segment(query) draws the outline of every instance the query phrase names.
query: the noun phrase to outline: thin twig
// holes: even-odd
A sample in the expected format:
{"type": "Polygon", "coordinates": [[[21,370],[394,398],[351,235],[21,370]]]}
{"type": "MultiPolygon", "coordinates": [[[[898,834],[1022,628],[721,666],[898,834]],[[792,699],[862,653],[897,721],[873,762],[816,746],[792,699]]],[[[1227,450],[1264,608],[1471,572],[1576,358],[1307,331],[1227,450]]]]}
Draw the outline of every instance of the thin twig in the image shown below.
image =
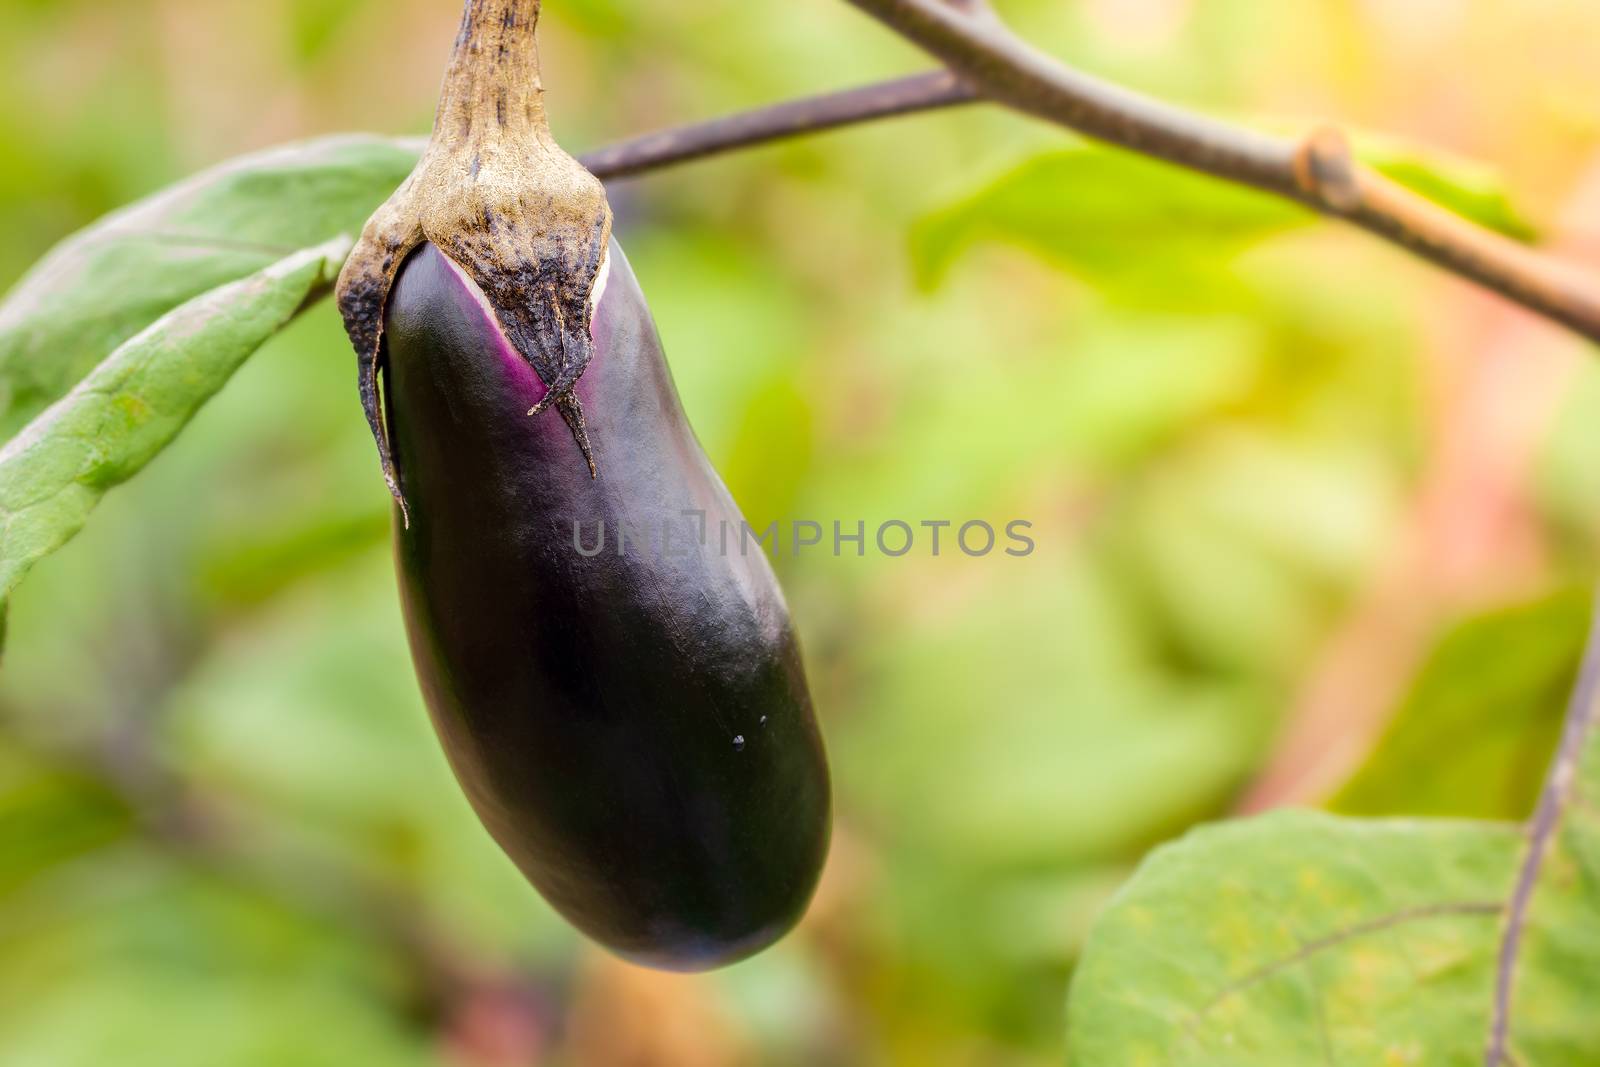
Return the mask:
{"type": "Polygon", "coordinates": [[[1528,843],[1509,904],[1500,942],[1494,1006],[1485,1061],[1486,1067],[1498,1067],[1507,1062],[1511,1006],[1516,970],[1528,912],[1542,867],[1574,791],[1582,758],[1596,721],[1596,703],[1600,693],[1600,591],[1597,591],[1591,627],[1577,682],[1570,699],[1560,743],[1529,826],[1528,843]]]}
{"type": "Polygon", "coordinates": [[[580,161],[599,178],[613,180],[725,152],[879,119],[960,105],[976,101],[979,95],[948,70],[939,70],[840,92],[801,99],[700,123],[649,134],[595,150],[580,157],[580,161]]]}
{"type": "Polygon", "coordinates": [[[1299,141],[1273,137],[1180,109],[1075,71],[1021,40],[989,12],[967,13],[939,0],[848,0],[947,65],[986,98],[1085,135],[1220,178],[1261,189],[1353,223],[1449,271],[1477,283],[1600,343],[1600,277],[1479,227],[1443,209],[1356,162],[1342,134],[1324,128],[1299,141]]]}

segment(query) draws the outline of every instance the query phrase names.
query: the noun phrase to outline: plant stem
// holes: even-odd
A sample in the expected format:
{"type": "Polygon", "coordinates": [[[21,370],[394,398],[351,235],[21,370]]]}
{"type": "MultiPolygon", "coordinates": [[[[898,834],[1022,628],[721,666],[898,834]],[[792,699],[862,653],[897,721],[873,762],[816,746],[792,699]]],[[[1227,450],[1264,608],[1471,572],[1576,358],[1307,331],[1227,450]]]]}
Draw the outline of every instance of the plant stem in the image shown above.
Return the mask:
{"type": "Polygon", "coordinates": [[[637,137],[592,151],[578,158],[592,173],[605,180],[615,180],[722,153],[875,120],[976,102],[980,95],[949,71],[938,70],[834,93],[808,97],[637,137]]]}
{"type": "Polygon", "coordinates": [[[1596,592],[1589,635],[1576,684],[1571,695],[1558,748],[1544,782],[1534,815],[1528,824],[1528,842],[1507,909],[1499,947],[1494,1004],[1485,1059],[1486,1067],[1500,1067],[1508,1060],[1511,1010],[1517,964],[1528,914],[1543,866],[1577,785],[1581,761],[1595,727],[1600,689],[1600,589],[1596,592]]]}
{"type": "Polygon", "coordinates": [[[548,126],[544,106],[536,37],[541,0],[466,0],[461,24],[444,78],[435,121],[435,140],[467,139],[475,126],[493,115],[501,129],[531,131],[548,140],[548,126]]]}

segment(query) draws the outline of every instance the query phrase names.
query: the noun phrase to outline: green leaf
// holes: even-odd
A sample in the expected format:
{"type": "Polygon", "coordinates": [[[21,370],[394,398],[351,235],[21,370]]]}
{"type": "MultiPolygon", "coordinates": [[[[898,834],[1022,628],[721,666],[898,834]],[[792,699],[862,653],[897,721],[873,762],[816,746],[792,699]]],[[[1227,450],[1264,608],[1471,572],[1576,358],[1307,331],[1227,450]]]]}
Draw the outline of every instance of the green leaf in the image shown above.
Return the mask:
{"type": "Polygon", "coordinates": [[[350,243],[341,237],[322,246],[296,253],[245,279],[222,286],[177,308],[123,345],[72,390],[0,450],[0,607],[32,565],[74,536],[104,493],[132,476],[161,451],[250,354],[297,313],[312,296],[332,282],[350,243]]]}
{"type": "MultiPolygon", "coordinates": [[[[1337,1063],[1476,1067],[1481,1064],[1489,1017],[1499,917],[1521,840],[1514,826],[1447,821],[1353,820],[1302,812],[1288,812],[1201,829],[1153,853],[1095,926],[1073,983],[1068,1012],[1068,1062],[1133,1067],[1242,1067],[1337,1063]]],[[[1549,1065],[1590,1061],[1572,1058],[1537,1061],[1549,1065]]]]}
{"type": "Polygon", "coordinates": [[[1349,815],[1428,815],[1515,819],[1531,812],[1559,733],[1564,703],[1580,657],[1589,605],[1588,591],[1572,586],[1533,602],[1470,618],[1451,629],[1440,641],[1378,745],[1329,803],[1334,810],[1349,815]]]}
{"type": "Polygon", "coordinates": [[[1229,285],[1230,277],[1220,266],[1253,243],[1315,219],[1310,212],[1272,197],[1119,150],[1100,147],[1084,147],[1031,159],[962,201],[925,218],[915,228],[912,239],[913,262],[920,284],[935,287],[962,254],[980,242],[997,241],[1020,246],[1114,297],[1167,304],[1201,302],[1229,285]]]}
{"type": "Polygon", "coordinates": [[[332,137],[274,149],[231,161],[115,213],[61,243],[31,270],[0,304],[0,437],[9,436],[68,390],[119,345],[182,302],[260,270],[291,253],[360,230],[369,214],[409,174],[418,153],[414,143],[366,135],[332,137]]]}
{"type": "Polygon", "coordinates": [[[1517,240],[1531,242],[1539,237],[1538,229],[1517,210],[1505,186],[1490,169],[1414,145],[1380,139],[1369,143],[1364,140],[1360,153],[1363,161],[1393,180],[1445,208],[1483,226],[1517,240]]]}

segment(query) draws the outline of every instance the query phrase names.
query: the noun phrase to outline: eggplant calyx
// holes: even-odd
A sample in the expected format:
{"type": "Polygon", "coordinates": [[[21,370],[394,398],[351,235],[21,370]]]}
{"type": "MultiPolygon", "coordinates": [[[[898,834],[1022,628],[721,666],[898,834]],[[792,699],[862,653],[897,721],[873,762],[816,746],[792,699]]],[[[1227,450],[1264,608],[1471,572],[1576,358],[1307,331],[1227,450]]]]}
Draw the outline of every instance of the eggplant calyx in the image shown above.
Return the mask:
{"type": "Polygon", "coordinates": [[[370,219],[340,276],[336,292],[341,314],[358,355],[360,400],[379,452],[384,478],[407,526],[410,521],[380,403],[379,372],[384,360],[384,314],[394,282],[407,257],[425,242],[432,242],[481,288],[510,344],[530,365],[548,390],[529,415],[553,407],[563,416],[593,477],[597,474],[576,384],[592,358],[592,299],[610,241],[611,215],[602,184],[553,141],[545,113],[535,37],[540,0],[468,0],[445,79],[431,139],[412,174],[370,219]]]}

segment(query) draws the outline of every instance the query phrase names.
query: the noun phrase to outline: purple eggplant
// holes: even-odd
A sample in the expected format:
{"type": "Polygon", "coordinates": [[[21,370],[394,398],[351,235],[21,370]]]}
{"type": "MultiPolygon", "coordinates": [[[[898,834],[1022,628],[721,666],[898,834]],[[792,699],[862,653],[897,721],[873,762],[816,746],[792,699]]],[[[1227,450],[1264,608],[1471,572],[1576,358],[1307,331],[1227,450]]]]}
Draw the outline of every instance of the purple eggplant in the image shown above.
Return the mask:
{"type": "Polygon", "coordinates": [[[772,943],[799,919],[815,887],[829,842],[829,774],[782,591],[759,545],[738,536],[743,520],[684,417],[646,301],[620,249],[612,242],[592,310],[590,361],[572,389],[584,415],[594,471],[562,421],[528,414],[547,394],[538,374],[505,336],[494,306],[468,273],[429,242],[404,261],[386,305],[386,425],[410,526],[396,522],[396,549],[405,617],[419,680],[449,761],[486,828],[544,896],[577,927],[626,958],[670,969],[697,969],[733,961],[772,943]]]}
{"type": "Polygon", "coordinates": [[[370,219],[338,279],[338,302],[359,361],[359,394],[397,510],[395,543],[404,612],[420,684],[449,761],[488,831],[550,902],[582,930],[626,957],[661,967],[692,970],[729,962],[766,946],[796,923],[813,892],[828,845],[830,800],[827,769],[788,612],[771,569],[686,423],[640,286],[610,236],[612,216],[602,185],[550,137],[535,46],[540,0],[466,0],[431,139],[411,176],[370,219]]]}

